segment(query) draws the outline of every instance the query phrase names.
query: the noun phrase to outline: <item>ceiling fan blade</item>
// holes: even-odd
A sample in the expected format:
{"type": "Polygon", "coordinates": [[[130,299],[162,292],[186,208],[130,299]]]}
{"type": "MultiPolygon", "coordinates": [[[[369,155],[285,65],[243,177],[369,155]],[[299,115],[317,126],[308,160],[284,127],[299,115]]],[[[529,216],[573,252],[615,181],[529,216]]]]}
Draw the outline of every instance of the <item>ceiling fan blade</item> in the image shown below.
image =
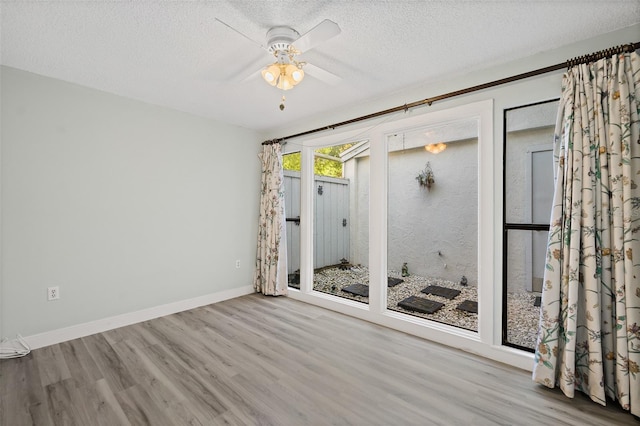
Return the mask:
{"type": "Polygon", "coordinates": [[[201,77],[207,80],[214,81],[220,83],[236,83],[245,81],[249,75],[255,71],[259,73],[264,66],[265,60],[260,58],[250,61],[244,61],[235,63],[231,62],[225,62],[221,64],[209,66],[206,70],[202,72],[201,77]]]}
{"type": "Polygon", "coordinates": [[[241,80],[237,82],[241,83],[246,83],[255,81],[261,79],[261,69],[255,71],[248,75],[244,78],[241,80]]]}
{"type": "Polygon", "coordinates": [[[307,51],[313,48],[319,44],[339,34],[341,31],[340,27],[334,22],[328,19],[325,19],[320,23],[292,43],[295,48],[301,52],[307,51]]]}
{"type": "Polygon", "coordinates": [[[266,48],[256,41],[252,39],[243,33],[234,28],[228,24],[217,18],[214,18],[216,22],[231,30],[261,49],[265,49],[266,48]]]}
{"type": "Polygon", "coordinates": [[[259,69],[259,67],[267,64],[269,58],[262,45],[219,19],[214,17],[214,24],[211,32],[212,40],[211,55],[206,60],[207,70],[202,73],[204,79],[220,82],[236,83],[242,81],[248,74],[247,70],[259,69]],[[237,52],[243,52],[240,57],[237,52]]]}
{"type": "Polygon", "coordinates": [[[305,73],[323,82],[331,85],[335,85],[339,84],[342,80],[342,78],[332,73],[312,64],[307,63],[303,68],[305,73]]]}
{"type": "Polygon", "coordinates": [[[250,72],[241,74],[231,80],[232,83],[239,83],[244,84],[256,80],[261,79],[261,74],[263,67],[257,68],[254,67],[250,68],[246,68],[251,70],[250,72]]]}

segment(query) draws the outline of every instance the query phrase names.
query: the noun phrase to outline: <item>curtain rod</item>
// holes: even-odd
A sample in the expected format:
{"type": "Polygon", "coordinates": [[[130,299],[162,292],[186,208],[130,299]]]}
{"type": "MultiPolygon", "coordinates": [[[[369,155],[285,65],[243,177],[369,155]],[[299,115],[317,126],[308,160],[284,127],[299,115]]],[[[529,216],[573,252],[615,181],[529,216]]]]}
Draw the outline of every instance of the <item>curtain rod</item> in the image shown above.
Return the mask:
{"type": "Polygon", "coordinates": [[[640,42],[617,46],[593,53],[570,59],[565,62],[493,81],[440,95],[391,108],[318,128],[280,138],[265,141],[261,145],[269,145],[285,141],[285,140],[333,129],[350,124],[375,118],[397,112],[404,111],[425,105],[431,106],[435,102],[505,84],[535,76],[559,70],[572,67],[579,64],[587,63],[625,52],[632,52],[640,48],[640,42]]]}

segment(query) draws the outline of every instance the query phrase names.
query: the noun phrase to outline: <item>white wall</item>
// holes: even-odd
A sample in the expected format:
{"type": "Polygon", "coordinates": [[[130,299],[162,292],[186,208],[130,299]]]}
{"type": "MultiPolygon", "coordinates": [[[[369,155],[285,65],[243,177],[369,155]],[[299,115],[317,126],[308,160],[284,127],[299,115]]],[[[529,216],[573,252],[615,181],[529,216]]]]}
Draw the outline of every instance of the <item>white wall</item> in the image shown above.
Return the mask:
{"type": "Polygon", "coordinates": [[[2,267],[0,336],[31,335],[250,285],[253,271],[259,192],[259,136],[255,132],[2,66],[1,81],[2,97],[1,162],[2,267]],[[60,286],[61,300],[50,302],[45,299],[47,286],[60,286]],[[235,259],[241,260],[241,269],[235,269],[235,259]]]}

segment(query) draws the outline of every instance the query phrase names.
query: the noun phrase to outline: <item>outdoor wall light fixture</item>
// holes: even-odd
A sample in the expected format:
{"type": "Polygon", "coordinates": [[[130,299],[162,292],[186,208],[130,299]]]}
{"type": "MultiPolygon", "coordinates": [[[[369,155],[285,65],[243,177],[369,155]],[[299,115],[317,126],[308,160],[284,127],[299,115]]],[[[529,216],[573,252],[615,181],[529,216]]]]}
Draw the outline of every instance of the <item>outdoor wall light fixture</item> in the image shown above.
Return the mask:
{"type": "Polygon", "coordinates": [[[439,142],[441,143],[437,143],[425,145],[425,150],[431,153],[436,154],[437,154],[445,150],[447,146],[446,145],[445,143],[439,142]]]}
{"type": "Polygon", "coordinates": [[[416,179],[420,186],[424,186],[429,190],[435,182],[434,174],[429,162],[427,162],[424,170],[420,171],[416,179]]]}

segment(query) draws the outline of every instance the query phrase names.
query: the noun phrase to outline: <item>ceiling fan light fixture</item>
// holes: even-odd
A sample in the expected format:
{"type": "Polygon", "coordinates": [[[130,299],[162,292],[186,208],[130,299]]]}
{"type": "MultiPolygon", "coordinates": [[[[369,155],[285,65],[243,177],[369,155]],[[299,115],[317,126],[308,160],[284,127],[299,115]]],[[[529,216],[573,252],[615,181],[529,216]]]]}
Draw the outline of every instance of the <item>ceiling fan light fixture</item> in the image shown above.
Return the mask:
{"type": "Polygon", "coordinates": [[[292,89],[294,85],[293,84],[290,78],[284,77],[281,75],[276,86],[279,89],[284,90],[288,90],[292,89]]]}
{"type": "MultiPolygon", "coordinates": [[[[325,70],[302,61],[295,60],[297,56],[338,35],[341,31],[339,25],[329,19],[325,19],[306,33],[302,35],[289,26],[278,26],[270,28],[266,35],[266,44],[257,42],[215,17],[215,21],[232,30],[250,41],[266,50],[275,57],[276,61],[263,67],[260,71],[262,78],[270,85],[282,90],[290,90],[301,82],[306,77],[302,67],[309,65],[308,70],[314,77],[326,83],[337,84],[340,78],[325,70]]],[[[284,96],[279,108],[284,111],[284,96]]],[[[255,71],[251,71],[251,75],[255,75],[255,71]]]]}
{"type": "Polygon", "coordinates": [[[281,71],[278,63],[273,63],[263,69],[261,73],[264,80],[271,85],[274,86],[277,84],[278,77],[280,76],[281,71]]]}
{"type": "Polygon", "coordinates": [[[289,90],[302,81],[304,77],[304,72],[299,65],[291,63],[286,63],[276,62],[269,65],[261,71],[262,76],[265,81],[272,86],[276,86],[278,89],[285,90],[289,90]]]}
{"type": "Polygon", "coordinates": [[[298,66],[292,65],[291,64],[287,66],[287,75],[290,75],[295,85],[299,83],[303,80],[304,76],[304,72],[302,68],[298,66]]]}

